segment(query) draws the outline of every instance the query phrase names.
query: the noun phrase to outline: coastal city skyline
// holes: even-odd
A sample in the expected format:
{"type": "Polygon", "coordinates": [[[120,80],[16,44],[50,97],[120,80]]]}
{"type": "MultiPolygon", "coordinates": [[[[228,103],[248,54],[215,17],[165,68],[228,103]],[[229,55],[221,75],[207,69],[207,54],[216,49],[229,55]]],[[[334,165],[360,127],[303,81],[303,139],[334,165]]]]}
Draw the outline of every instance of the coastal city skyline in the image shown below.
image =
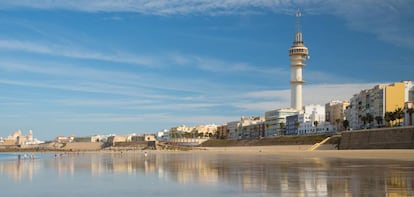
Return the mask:
{"type": "Polygon", "coordinates": [[[242,1],[223,1],[221,5],[205,1],[197,3],[190,1],[152,1],[148,3],[117,1],[106,1],[103,5],[97,1],[55,2],[41,1],[36,4],[18,0],[11,2],[1,2],[0,59],[0,84],[2,91],[0,102],[2,106],[0,136],[5,136],[14,130],[33,130],[40,139],[51,139],[60,134],[85,136],[100,133],[153,132],[183,124],[219,124],[238,119],[242,116],[259,116],[266,111],[290,106],[289,80],[290,72],[288,50],[292,43],[295,30],[295,12],[299,7],[303,13],[302,28],[305,44],[309,49],[311,57],[303,71],[305,81],[303,97],[304,104],[324,104],[332,100],[347,100],[363,89],[371,88],[379,83],[389,83],[405,79],[412,80],[412,53],[414,49],[412,22],[414,16],[410,11],[414,6],[408,1],[391,2],[383,1],[329,2],[316,2],[242,1]]]}

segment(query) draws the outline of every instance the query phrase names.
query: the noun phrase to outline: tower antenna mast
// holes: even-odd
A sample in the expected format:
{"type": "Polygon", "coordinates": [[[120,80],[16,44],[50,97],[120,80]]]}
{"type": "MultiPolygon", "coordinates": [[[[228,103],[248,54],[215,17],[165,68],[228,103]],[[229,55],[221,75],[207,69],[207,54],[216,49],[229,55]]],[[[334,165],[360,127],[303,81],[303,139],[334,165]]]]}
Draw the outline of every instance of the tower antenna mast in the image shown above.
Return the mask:
{"type": "Polygon", "coordinates": [[[301,32],[301,25],[300,21],[301,13],[299,8],[296,12],[296,32],[301,32]]]}

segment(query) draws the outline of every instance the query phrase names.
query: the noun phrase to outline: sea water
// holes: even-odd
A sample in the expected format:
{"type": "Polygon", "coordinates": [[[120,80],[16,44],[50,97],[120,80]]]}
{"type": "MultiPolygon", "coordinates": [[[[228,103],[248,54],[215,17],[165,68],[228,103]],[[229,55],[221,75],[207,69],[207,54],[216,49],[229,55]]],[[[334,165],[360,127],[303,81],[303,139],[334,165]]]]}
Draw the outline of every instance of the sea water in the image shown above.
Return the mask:
{"type": "Polygon", "coordinates": [[[17,160],[16,154],[0,154],[0,196],[7,196],[110,196],[167,196],[171,197],[180,196],[230,196],[234,197],[245,196],[414,196],[414,161],[370,159],[355,159],[321,158],[316,157],[308,158],[289,157],[274,155],[219,154],[181,153],[149,153],[146,157],[142,151],[128,153],[76,153],[39,156],[32,160],[17,160]]]}
{"type": "Polygon", "coordinates": [[[17,152],[15,153],[0,153],[0,162],[8,161],[12,161],[20,159],[22,160],[27,159],[39,159],[50,158],[54,156],[54,154],[48,153],[29,153],[21,152],[17,152]]]}

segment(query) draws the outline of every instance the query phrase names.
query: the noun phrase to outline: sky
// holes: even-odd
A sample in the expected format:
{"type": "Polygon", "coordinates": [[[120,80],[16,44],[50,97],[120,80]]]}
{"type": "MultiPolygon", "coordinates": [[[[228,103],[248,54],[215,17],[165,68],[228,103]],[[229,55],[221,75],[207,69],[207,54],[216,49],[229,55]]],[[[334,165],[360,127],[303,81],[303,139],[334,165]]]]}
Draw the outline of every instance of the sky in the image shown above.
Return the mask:
{"type": "Polygon", "coordinates": [[[310,59],[302,72],[306,83],[303,88],[304,104],[324,104],[332,100],[349,100],[353,94],[381,83],[390,83],[405,80],[414,80],[414,71],[412,63],[414,59],[414,3],[410,0],[199,0],[75,0],[60,1],[39,0],[0,1],[0,136],[5,137],[15,130],[21,130],[25,134],[30,128],[38,139],[48,140],[60,135],[87,136],[97,134],[153,133],[183,124],[190,126],[202,124],[221,124],[231,121],[239,120],[241,116],[261,116],[265,111],[290,107],[290,72],[288,50],[292,46],[295,30],[295,13],[298,8],[302,13],[301,23],[304,41],[309,50],[310,59]]]}

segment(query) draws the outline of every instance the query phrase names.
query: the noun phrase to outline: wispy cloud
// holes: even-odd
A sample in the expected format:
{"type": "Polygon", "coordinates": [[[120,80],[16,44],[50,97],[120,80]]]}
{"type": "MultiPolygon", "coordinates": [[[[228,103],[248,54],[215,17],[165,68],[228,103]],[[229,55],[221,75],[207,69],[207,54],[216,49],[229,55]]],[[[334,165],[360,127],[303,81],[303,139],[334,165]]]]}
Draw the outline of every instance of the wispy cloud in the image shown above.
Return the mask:
{"type": "Polygon", "coordinates": [[[196,1],[192,0],[145,0],[141,1],[119,0],[86,0],[64,1],[57,1],[41,0],[36,2],[23,0],[15,0],[17,1],[1,2],[2,7],[27,7],[39,9],[60,9],[77,10],[89,12],[136,12],[138,13],[155,15],[195,14],[199,13],[204,14],[208,13],[212,15],[221,14],[230,14],[235,13],[239,14],[245,12],[252,13],[251,8],[267,8],[271,7],[280,8],[281,12],[285,9],[281,9],[292,4],[290,1],[282,0],[220,0],[216,1],[206,0],[200,0],[196,1]]]}
{"type": "MultiPolygon", "coordinates": [[[[202,124],[224,124],[228,122],[240,119],[240,116],[233,116],[211,115],[186,115],[174,116],[170,114],[164,113],[151,113],[130,115],[109,113],[88,113],[84,114],[57,114],[58,117],[61,117],[58,122],[71,123],[75,122],[78,124],[100,123],[131,124],[141,124],[146,125],[157,124],[160,126],[159,130],[179,125],[173,125],[177,123],[184,124],[190,126],[194,126],[202,124]]],[[[155,132],[152,125],[150,132],[155,132]]]]}
{"type": "Polygon", "coordinates": [[[412,11],[414,6],[411,0],[401,0],[397,1],[381,0],[352,0],[344,1],[334,0],[330,1],[318,0],[218,0],[214,1],[210,0],[147,0],[141,1],[119,0],[88,0],[58,1],[40,0],[36,1],[18,0],[12,1],[4,1],[0,2],[0,6],[4,9],[12,7],[27,7],[37,9],[61,9],[74,10],[88,12],[130,12],[148,15],[162,15],[166,16],[175,15],[198,15],[249,14],[267,11],[284,14],[293,14],[297,8],[301,8],[306,14],[331,15],[345,19],[348,25],[353,29],[374,34],[379,39],[394,44],[407,47],[414,48],[414,39],[412,36],[413,31],[411,28],[414,15],[412,11]]]}
{"type": "Polygon", "coordinates": [[[0,40],[0,49],[7,50],[16,50],[49,55],[67,57],[71,58],[86,59],[116,62],[133,64],[145,66],[153,66],[157,65],[157,59],[149,56],[144,56],[137,54],[129,54],[125,52],[121,52],[112,51],[104,53],[92,50],[88,50],[83,48],[77,48],[69,47],[61,45],[48,43],[38,43],[29,41],[11,40],[6,40],[2,39],[4,40],[0,40]]]}
{"type": "MultiPolygon", "coordinates": [[[[361,90],[372,88],[379,83],[357,83],[353,84],[333,84],[305,85],[303,88],[303,99],[304,105],[309,104],[324,104],[329,102],[332,100],[348,100],[355,94],[360,92],[361,90]]],[[[259,110],[264,111],[281,108],[285,108],[290,106],[290,89],[284,90],[276,90],[260,91],[248,92],[242,96],[244,99],[248,98],[253,99],[256,101],[248,100],[245,102],[238,102],[234,104],[235,107],[242,108],[248,110],[259,110]]]]}
{"type": "Polygon", "coordinates": [[[270,66],[274,68],[269,68],[269,66],[262,66],[254,65],[244,62],[236,62],[226,61],[214,58],[194,55],[188,54],[170,53],[167,57],[170,62],[173,62],[178,65],[195,67],[201,70],[212,72],[223,73],[255,73],[264,75],[283,76],[289,75],[289,70],[280,68],[282,66],[270,66]]]}
{"type": "MultiPolygon", "coordinates": [[[[107,52],[100,50],[89,50],[79,46],[74,47],[48,43],[37,43],[28,41],[12,40],[4,40],[0,40],[0,50],[12,50],[56,56],[80,59],[89,59],[103,61],[115,62],[132,64],[155,68],[170,66],[172,62],[175,65],[196,67],[201,70],[212,72],[251,72],[263,74],[273,74],[286,75],[289,71],[285,69],[281,69],[275,66],[275,69],[264,69],[255,65],[243,62],[231,62],[213,58],[187,54],[173,53],[169,53],[154,55],[138,55],[129,54],[129,52],[107,52]]],[[[21,64],[16,68],[29,69],[33,70],[33,66],[25,66],[21,64]]],[[[53,68],[49,68],[48,71],[53,70],[53,68]]],[[[69,72],[65,72],[66,75],[69,72]]]]}

